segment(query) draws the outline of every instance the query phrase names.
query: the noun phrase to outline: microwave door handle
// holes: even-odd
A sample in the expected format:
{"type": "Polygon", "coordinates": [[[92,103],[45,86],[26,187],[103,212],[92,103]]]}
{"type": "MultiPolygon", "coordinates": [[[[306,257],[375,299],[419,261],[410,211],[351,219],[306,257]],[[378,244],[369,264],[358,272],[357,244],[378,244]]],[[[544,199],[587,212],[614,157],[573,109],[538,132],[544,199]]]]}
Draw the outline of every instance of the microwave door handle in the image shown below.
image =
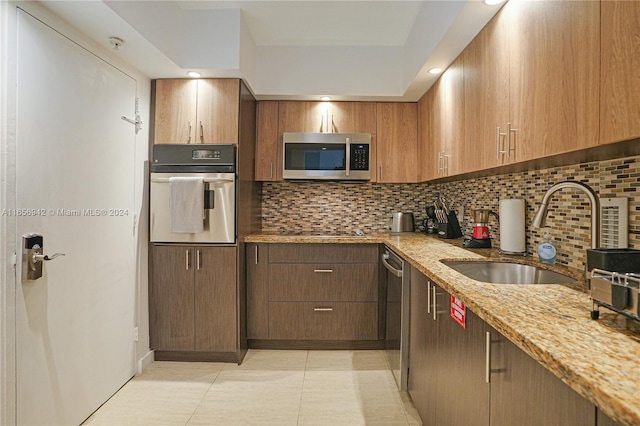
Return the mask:
{"type": "Polygon", "coordinates": [[[345,174],[346,172],[346,177],[349,177],[350,171],[350,139],[348,136],[346,139],[346,167],[345,174]]]}

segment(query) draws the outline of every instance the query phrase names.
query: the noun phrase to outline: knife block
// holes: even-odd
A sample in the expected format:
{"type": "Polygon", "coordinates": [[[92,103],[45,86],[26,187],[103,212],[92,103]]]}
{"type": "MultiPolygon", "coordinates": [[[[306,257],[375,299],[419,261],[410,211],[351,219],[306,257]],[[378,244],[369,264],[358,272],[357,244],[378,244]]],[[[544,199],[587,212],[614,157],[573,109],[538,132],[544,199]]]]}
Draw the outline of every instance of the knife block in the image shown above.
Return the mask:
{"type": "Polygon", "coordinates": [[[462,233],[455,211],[451,210],[447,216],[448,221],[444,223],[439,221],[438,226],[438,237],[444,239],[453,239],[462,237],[462,233]]]}

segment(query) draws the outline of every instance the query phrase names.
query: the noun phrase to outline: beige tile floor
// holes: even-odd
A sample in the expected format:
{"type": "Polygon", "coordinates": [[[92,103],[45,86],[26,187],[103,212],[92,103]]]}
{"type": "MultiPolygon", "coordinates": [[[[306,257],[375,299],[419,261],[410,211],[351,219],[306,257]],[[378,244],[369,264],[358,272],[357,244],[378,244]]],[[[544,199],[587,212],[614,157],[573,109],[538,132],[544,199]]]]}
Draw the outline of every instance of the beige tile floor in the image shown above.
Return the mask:
{"type": "Polygon", "coordinates": [[[250,350],[242,365],[217,363],[156,362],[131,380],[83,424],[90,425],[318,425],[420,425],[420,419],[408,395],[398,391],[382,351],[305,351],[250,350]]]}

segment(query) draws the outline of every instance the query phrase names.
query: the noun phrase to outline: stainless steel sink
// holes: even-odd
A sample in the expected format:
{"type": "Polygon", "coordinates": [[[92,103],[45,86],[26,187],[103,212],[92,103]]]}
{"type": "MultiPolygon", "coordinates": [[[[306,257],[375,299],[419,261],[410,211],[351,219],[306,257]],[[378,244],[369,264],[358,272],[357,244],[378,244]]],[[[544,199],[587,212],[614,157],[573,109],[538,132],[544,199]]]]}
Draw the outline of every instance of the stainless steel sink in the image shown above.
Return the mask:
{"type": "Polygon", "coordinates": [[[495,261],[443,261],[444,264],[459,272],[467,277],[478,281],[496,284],[552,284],[569,283],[577,280],[569,276],[534,266],[507,262],[495,261]]]}

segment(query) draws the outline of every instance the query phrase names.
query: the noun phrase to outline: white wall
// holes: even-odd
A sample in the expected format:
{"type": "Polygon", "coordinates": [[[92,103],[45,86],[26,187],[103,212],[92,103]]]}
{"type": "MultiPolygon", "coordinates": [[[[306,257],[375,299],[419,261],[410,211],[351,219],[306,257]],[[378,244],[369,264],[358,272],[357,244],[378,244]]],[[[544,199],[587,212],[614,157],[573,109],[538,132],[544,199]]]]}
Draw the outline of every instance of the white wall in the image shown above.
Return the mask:
{"type": "MultiPolygon", "coordinates": [[[[139,340],[136,350],[139,368],[151,359],[149,348],[147,249],[148,237],[148,192],[146,172],[148,165],[150,108],[150,79],[125,63],[114,52],[99,45],[74,28],[70,26],[41,5],[35,2],[10,2],[0,1],[0,154],[0,210],[15,208],[15,117],[16,95],[15,91],[16,71],[16,51],[17,33],[16,26],[18,5],[75,42],[134,78],[137,82],[137,93],[143,128],[136,137],[135,156],[135,213],[139,219],[137,230],[137,280],[136,284],[137,302],[137,324],[139,328],[139,340]]],[[[14,217],[3,214],[0,218],[0,411],[0,424],[15,424],[15,300],[14,295],[16,286],[13,259],[16,223],[14,217]]]]}

